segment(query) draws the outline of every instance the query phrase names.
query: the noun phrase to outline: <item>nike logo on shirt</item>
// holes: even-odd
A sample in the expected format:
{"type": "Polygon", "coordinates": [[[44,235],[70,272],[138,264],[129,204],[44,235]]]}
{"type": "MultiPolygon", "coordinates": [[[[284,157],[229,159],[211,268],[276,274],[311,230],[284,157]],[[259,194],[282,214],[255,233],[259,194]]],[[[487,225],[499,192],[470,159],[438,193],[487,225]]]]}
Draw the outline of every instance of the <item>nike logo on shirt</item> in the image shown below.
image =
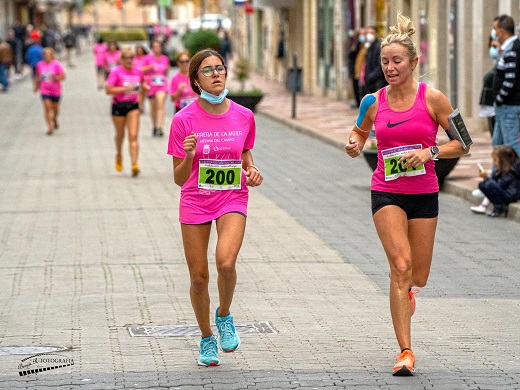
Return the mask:
{"type": "Polygon", "coordinates": [[[410,120],[411,119],[408,119],[400,122],[392,123],[391,124],[390,120],[388,121],[387,126],[388,128],[392,128],[406,122],[410,120]]]}

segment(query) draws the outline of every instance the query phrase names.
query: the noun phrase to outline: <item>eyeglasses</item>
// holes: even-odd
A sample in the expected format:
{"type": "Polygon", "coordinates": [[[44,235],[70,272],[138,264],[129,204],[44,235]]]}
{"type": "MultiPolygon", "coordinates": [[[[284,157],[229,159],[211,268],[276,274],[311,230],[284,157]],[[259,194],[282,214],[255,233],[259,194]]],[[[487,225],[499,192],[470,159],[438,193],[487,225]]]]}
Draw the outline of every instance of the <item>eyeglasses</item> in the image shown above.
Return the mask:
{"type": "Polygon", "coordinates": [[[191,61],[189,60],[179,60],[178,62],[181,64],[187,64],[191,61]]]}
{"type": "Polygon", "coordinates": [[[215,71],[216,71],[218,75],[221,75],[226,74],[227,70],[226,66],[222,65],[218,65],[214,67],[208,66],[202,68],[196,73],[201,73],[206,77],[212,77],[215,71]]]}
{"type": "Polygon", "coordinates": [[[130,60],[134,58],[134,56],[122,56],[121,58],[124,60],[130,60]]]}

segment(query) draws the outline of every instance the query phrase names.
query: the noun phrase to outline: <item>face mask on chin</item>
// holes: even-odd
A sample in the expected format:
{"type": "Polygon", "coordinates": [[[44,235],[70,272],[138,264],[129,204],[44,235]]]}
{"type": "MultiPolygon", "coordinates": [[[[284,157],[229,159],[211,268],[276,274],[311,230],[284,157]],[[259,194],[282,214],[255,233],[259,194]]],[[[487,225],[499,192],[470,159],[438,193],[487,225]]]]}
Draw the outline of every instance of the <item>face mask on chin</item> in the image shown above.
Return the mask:
{"type": "Polygon", "coordinates": [[[210,93],[204,90],[199,86],[198,86],[201,93],[200,96],[201,98],[214,105],[222,103],[227,95],[229,91],[226,87],[221,94],[217,96],[210,93]]]}
{"type": "Polygon", "coordinates": [[[498,58],[499,54],[499,49],[497,47],[491,46],[489,49],[489,56],[493,59],[494,59],[498,58]]]}

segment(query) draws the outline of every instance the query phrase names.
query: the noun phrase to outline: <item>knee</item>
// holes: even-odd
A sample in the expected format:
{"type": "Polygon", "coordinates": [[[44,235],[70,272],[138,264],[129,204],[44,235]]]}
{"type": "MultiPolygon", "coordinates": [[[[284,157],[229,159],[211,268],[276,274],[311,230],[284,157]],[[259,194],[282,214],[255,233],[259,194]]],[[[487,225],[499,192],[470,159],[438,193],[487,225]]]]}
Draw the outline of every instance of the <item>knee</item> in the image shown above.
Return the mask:
{"type": "Polygon", "coordinates": [[[235,262],[233,261],[223,261],[218,264],[217,267],[218,274],[224,276],[230,276],[234,274],[235,272],[235,262]]]}
{"type": "Polygon", "coordinates": [[[414,276],[413,281],[413,285],[417,287],[422,287],[426,286],[428,278],[428,276],[414,276]]]}
{"type": "Polygon", "coordinates": [[[391,279],[396,282],[397,282],[400,287],[407,287],[410,285],[410,281],[412,277],[411,261],[407,261],[406,259],[401,259],[398,261],[394,262],[391,268],[391,279]]]}
{"type": "Polygon", "coordinates": [[[205,274],[201,273],[202,274],[193,274],[190,276],[191,280],[191,287],[195,292],[199,292],[206,291],[208,287],[209,283],[209,274],[205,274]]]}

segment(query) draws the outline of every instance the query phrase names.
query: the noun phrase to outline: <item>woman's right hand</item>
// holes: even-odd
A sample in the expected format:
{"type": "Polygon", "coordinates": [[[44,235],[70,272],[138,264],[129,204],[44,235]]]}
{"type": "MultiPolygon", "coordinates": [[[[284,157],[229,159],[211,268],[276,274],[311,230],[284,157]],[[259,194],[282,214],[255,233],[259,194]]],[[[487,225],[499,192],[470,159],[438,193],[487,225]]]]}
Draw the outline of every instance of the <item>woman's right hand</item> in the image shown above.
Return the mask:
{"type": "Polygon", "coordinates": [[[197,139],[193,132],[188,136],[186,137],[184,141],[183,146],[185,152],[188,157],[193,158],[195,154],[197,145],[197,139]]]}
{"type": "Polygon", "coordinates": [[[349,142],[345,147],[345,150],[348,155],[353,158],[354,158],[358,157],[361,153],[361,151],[358,143],[352,138],[351,139],[350,137],[349,142]]]}

